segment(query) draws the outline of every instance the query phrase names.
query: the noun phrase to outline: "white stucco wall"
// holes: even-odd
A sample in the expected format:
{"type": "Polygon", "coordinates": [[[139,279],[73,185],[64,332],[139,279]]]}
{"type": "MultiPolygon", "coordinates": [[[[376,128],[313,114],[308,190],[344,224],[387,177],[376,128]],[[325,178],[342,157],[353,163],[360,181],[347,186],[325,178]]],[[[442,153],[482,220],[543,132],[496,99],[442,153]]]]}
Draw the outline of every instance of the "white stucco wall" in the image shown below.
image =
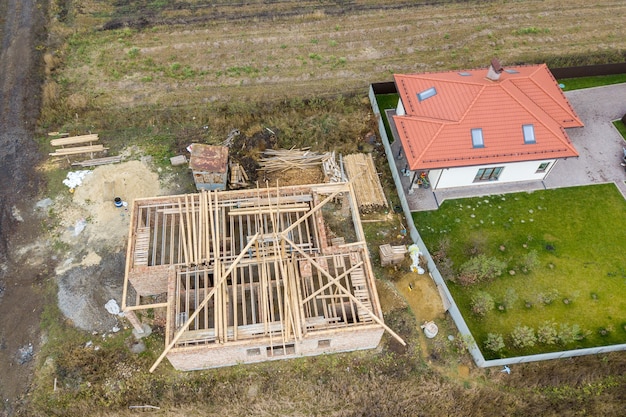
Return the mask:
{"type": "Polygon", "coordinates": [[[531,161],[503,164],[497,164],[454,168],[439,170],[432,170],[433,178],[429,173],[429,179],[433,188],[440,189],[444,188],[468,186],[479,186],[485,184],[503,183],[523,181],[543,180],[553,167],[556,161],[552,159],[547,160],[531,161]],[[478,170],[484,168],[493,168],[495,167],[504,167],[497,181],[487,181],[473,182],[478,170]],[[550,163],[545,172],[536,172],[541,163],[550,163]]]}
{"type": "Polygon", "coordinates": [[[396,110],[396,115],[400,116],[404,116],[406,114],[403,105],[402,100],[398,100],[398,104],[396,110]]]}

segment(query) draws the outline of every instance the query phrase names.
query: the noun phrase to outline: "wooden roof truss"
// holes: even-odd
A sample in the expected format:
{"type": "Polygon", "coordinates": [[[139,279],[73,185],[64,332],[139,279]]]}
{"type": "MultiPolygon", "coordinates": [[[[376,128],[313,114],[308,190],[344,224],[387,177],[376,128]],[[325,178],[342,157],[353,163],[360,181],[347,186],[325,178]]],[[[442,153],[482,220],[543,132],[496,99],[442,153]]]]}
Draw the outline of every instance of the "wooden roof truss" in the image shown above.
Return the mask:
{"type": "Polygon", "coordinates": [[[167,303],[148,304],[139,296],[127,306],[125,302],[129,284],[126,278],[123,308],[136,309],[167,307],[166,349],[150,371],[154,370],[170,349],[188,346],[219,344],[248,339],[270,338],[270,345],[284,346],[314,331],[378,324],[382,326],[403,343],[399,337],[384,325],[356,204],[350,183],[218,192],[202,192],[198,194],[139,200],[134,204],[127,263],[127,277],[134,270],[169,267],[167,303]],[[348,196],[354,229],[352,241],[347,242],[342,238],[329,245],[322,208],[329,202],[335,200],[341,195],[348,196]]]}

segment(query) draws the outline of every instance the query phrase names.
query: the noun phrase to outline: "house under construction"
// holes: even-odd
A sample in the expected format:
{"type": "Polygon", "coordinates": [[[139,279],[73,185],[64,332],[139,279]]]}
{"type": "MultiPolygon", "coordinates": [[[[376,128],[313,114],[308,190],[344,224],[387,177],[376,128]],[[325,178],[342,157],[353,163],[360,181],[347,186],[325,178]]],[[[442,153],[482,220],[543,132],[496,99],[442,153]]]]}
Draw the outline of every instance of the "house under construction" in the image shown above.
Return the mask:
{"type": "Polygon", "coordinates": [[[191,370],[334,352],[373,348],[377,346],[385,329],[403,343],[384,323],[354,194],[350,183],[326,184],[212,192],[134,200],[131,217],[122,308],[137,331],[142,331],[142,325],[135,312],[160,311],[166,317],[164,350],[151,371],[166,357],[177,370],[191,370]]]}

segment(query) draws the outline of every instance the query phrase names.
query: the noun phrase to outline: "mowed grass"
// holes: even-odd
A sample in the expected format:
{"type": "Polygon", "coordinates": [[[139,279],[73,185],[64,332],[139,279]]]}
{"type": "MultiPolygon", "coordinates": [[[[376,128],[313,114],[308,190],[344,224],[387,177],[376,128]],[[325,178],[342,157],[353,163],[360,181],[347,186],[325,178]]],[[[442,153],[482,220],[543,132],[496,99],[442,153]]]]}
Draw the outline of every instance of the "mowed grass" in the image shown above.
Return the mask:
{"type": "Polygon", "coordinates": [[[565,86],[562,90],[568,91],[599,86],[617,84],[626,82],[626,74],[613,74],[615,75],[610,75],[586,77],[563,79],[559,79],[559,83],[561,83],[565,86]]]}
{"type": "Polygon", "coordinates": [[[414,221],[431,252],[436,251],[442,238],[451,242],[447,253],[456,271],[469,257],[469,252],[478,250],[488,256],[493,256],[507,263],[507,271],[493,281],[465,287],[449,282],[449,287],[480,348],[489,333],[503,334],[507,348],[501,354],[507,356],[622,343],[626,343],[626,223],[626,202],[613,184],[599,185],[445,201],[437,211],[413,213],[414,221]],[[579,326],[588,335],[584,339],[564,346],[538,344],[533,347],[519,350],[513,349],[509,336],[514,327],[521,325],[536,329],[546,322],[579,326]],[[500,312],[496,307],[482,318],[472,313],[470,308],[471,298],[478,291],[487,291],[493,298],[495,303],[503,303],[507,293],[513,291],[517,297],[510,307],[500,312]],[[518,264],[531,251],[537,252],[539,263],[534,270],[523,274],[518,264]],[[555,294],[554,302],[547,304],[541,302],[541,295],[555,294]],[[511,275],[508,270],[514,270],[516,275],[511,275]]]}
{"type": "MultiPolygon", "coordinates": [[[[626,141],[626,125],[620,120],[615,120],[617,121],[613,121],[613,124],[620,133],[621,135],[624,139],[626,141]]],[[[624,144],[626,147],[626,143],[624,144]]]]}

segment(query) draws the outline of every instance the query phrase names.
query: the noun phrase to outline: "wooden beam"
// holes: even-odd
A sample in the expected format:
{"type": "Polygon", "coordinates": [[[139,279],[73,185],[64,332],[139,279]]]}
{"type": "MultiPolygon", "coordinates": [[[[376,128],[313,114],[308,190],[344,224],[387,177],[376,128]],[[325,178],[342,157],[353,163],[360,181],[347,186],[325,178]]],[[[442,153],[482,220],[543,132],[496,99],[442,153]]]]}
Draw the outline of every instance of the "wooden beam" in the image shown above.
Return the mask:
{"type": "MultiPolygon", "coordinates": [[[[382,321],[377,315],[370,311],[368,307],[355,297],[351,292],[344,288],[341,284],[337,282],[336,285],[338,289],[349,297],[352,301],[356,303],[371,316],[371,318],[384,328],[388,332],[399,342],[404,346],[406,346],[406,342],[382,321]]],[[[310,262],[324,275],[330,280],[336,281],[337,280],[324,270],[324,268],[320,264],[316,262],[313,258],[296,246],[293,246],[297,251],[310,262]]],[[[290,241],[287,237],[283,237],[286,241],[292,245],[294,245],[294,242],[290,241]]]]}
{"type": "Polygon", "coordinates": [[[321,202],[301,217],[280,233],[285,238],[288,234],[288,233],[323,207],[327,203],[331,200],[342,191],[335,191],[321,202]]]}
{"type": "Polygon", "coordinates": [[[224,274],[219,277],[219,281],[208,294],[191,316],[187,318],[186,322],[182,326],[169,344],[152,366],[149,371],[152,373],[178,341],[182,335],[187,329],[190,324],[197,316],[202,309],[206,306],[217,290],[232,272],[235,268],[239,260],[245,256],[248,250],[256,240],[257,233],[247,245],[230,267],[226,270],[224,274]]]}

